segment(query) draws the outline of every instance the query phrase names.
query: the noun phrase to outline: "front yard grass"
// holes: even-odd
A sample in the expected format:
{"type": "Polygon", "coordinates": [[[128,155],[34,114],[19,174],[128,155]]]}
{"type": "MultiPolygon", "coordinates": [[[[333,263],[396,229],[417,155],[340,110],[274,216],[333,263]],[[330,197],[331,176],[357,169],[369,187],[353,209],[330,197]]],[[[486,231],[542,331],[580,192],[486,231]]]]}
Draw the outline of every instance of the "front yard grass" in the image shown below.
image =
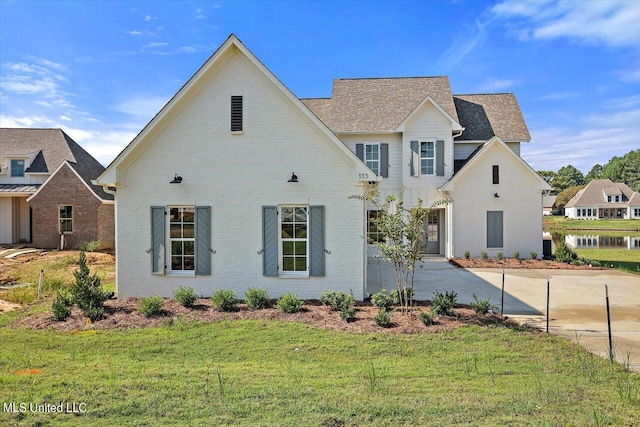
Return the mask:
{"type": "Polygon", "coordinates": [[[574,249],[578,256],[585,259],[599,261],[603,267],[608,267],[613,264],[614,268],[640,273],[640,250],[616,249],[574,249]]]}
{"type": "Polygon", "coordinates": [[[640,231],[640,220],[636,219],[629,219],[609,220],[605,219],[601,220],[582,220],[566,218],[563,216],[549,216],[543,216],[543,227],[545,231],[579,230],[582,229],[625,229],[629,230],[640,231]]]}
{"type": "Polygon", "coordinates": [[[39,331],[7,328],[7,320],[26,314],[13,312],[1,316],[8,316],[0,333],[0,394],[4,403],[86,403],[86,414],[0,413],[0,425],[307,425],[330,426],[353,425],[602,425],[631,426],[640,424],[640,376],[598,357],[565,339],[506,327],[464,327],[451,332],[425,335],[355,334],[318,329],[298,323],[267,320],[223,321],[209,324],[174,321],[155,328],[124,330],[69,332],[39,331]]]}

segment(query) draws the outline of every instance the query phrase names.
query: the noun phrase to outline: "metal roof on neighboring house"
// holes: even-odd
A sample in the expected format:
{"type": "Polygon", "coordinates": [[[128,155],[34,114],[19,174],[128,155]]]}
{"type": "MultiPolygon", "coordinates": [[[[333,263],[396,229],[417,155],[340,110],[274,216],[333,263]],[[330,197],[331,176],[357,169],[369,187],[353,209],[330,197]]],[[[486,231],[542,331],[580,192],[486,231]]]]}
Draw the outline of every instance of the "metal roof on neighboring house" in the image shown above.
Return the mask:
{"type": "Polygon", "coordinates": [[[485,141],[495,136],[507,141],[529,141],[531,138],[515,96],[511,93],[487,94],[452,95],[448,78],[444,76],[434,77],[383,78],[334,79],[331,98],[305,98],[301,101],[335,133],[360,132],[386,132],[394,130],[429,96],[448,114],[465,129],[463,133],[457,140],[472,140],[485,141]]]}
{"type": "Polygon", "coordinates": [[[113,195],[106,193],[101,186],[91,185],[91,180],[95,179],[104,171],[104,167],[61,129],[6,128],[0,128],[0,165],[4,165],[7,157],[19,155],[29,155],[37,153],[30,165],[24,171],[28,173],[52,173],[66,160],[94,192],[103,200],[113,200],[113,195]]]}
{"type": "Polygon", "coordinates": [[[598,206],[616,208],[620,208],[629,206],[629,201],[636,198],[638,193],[633,191],[625,183],[614,183],[608,179],[591,180],[588,185],[577,193],[565,206],[565,208],[574,207],[583,207],[598,206]],[[607,203],[606,195],[620,194],[623,196],[621,202],[607,203]],[[606,191],[614,191],[615,188],[618,193],[606,193],[606,191]]]}
{"type": "Polygon", "coordinates": [[[42,184],[0,184],[0,193],[27,193],[31,194],[35,193],[42,184]]]}

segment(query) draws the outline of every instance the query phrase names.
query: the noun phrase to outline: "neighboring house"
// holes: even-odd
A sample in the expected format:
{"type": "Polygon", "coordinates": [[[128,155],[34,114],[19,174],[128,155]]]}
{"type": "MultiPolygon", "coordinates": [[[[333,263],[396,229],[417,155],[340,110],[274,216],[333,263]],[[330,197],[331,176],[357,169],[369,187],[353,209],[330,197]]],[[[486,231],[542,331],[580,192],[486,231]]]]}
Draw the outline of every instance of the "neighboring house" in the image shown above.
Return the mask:
{"type": "Polygon", "coordinates": [[[462,256],[467,249],[476,257],[483,251],[504,253],[542,251],[542,192],[551,188],[519,156],[520,142],[529,140],[529,134],[513,94],[452,96],[447,78],[335,79],[332,98],[300,100],[276,78],[233,34],[225,42],[95,181],[109,189],[116,189],[117,247],[117,288],[120,296],[172,295],[179,286],[193,286],[198,294],[211,295],[216,289],[233,289],[241,296],[249,286],[266,287],[274,298],[290,290],[304,298],[315,298],[328,289],[352,293],[359,301],[366,296],[367,245],[363,237],[380,238],[370,220],[376,213],[369,204],[350,195],[369,197],[379,190],[383,197],[404,191],[405,201],[411,205],[422,199],[425,206],[446,197],[454,201],[430,214],[426,226],[429,242],[425,251],[449,257],[462,256]]]}
{"type": "Polygon", "coordinates": [[[565,216],[575,219],[640,219],[640,193],[632,191],[625,183],[615,183],[608,179],[591,180],[588,185],[577,193],[565,206],[565,216]]]}
{"type": "Polygon", "coordinates": [[[91,180],[96,178],[105,170],[102,165],[60,129],[1,128],[0,133],[0,244],[27,243],[40,248],[59,248],[62,239],[66,248],[77,248],[81,243],[100,240],[103,248],[115,246],[114,207],[113,195],[106,193],[103,188],[92,184],[91,180]]]}
{"type": "Polygon", "coordinates": [[[555,203],[557,196],[548,194],[543,194],[543,216],[552,215],[553,207],[555,203]]]}

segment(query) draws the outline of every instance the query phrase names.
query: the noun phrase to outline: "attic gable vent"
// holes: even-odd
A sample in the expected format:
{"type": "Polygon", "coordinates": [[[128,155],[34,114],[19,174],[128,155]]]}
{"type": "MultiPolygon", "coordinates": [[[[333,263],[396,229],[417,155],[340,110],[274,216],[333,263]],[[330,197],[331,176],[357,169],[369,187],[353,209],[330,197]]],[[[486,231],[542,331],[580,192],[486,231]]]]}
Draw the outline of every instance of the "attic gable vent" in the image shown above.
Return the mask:
{"type": "Polygon", "coordinates": [[[243,96],[231,96],[231,132],[241,132],[243,129],[243,96]]]}

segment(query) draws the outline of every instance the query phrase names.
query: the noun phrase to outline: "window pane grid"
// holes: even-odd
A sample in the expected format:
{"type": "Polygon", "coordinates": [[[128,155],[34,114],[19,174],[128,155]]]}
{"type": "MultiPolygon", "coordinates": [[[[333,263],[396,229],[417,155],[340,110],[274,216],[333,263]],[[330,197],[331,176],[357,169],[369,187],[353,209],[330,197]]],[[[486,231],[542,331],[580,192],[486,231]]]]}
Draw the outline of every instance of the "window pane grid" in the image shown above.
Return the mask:
{"type": "Polygon", "coordinates": [[[23,177],[24,175],[24,160],[11,160],[11,176],[14,177],[23,177]]]}
{"type": "Polygon", "coordinates": [[[365,162],[368,167],[377,175],[379,175],[379,164],[380,160],[379,155],[379,144],[365,144],[365,162]]]}
{"type": "Polygon", "coordinates": [[[367,236],[370,242],[380,242],[385,240],[382,233],[379,229],[375,221],[380,215],[379,211],[372,210],[367,212],[367,236]]]}
{"type": "Polygon", "coordinates": [[[59,208],[59,233],[71,233],[73,230],[73,223],[72,206],[68,205],[60,205],[59,208]]]}
{"type": "Polygon", "coordinates": [[[281,207],[281,233],[282,255],[282,272],[306,272],[308,269],[307,255],[308,249],[308,234],[307,230],[308,222],[308,211],[307,207],[281,207]]]}
{"type": "Polygon", "coordinates": [[[170,208],[169,227],[171,246],[171,270],[176,271],[191,271],[195,270],[195,208],[191,207],[174,207],[170,208]]]}
{"type": "Polygon", "coordinates": [[[435,171],[434,169],[435,161],[435,144],[432,140],[427,142],[420,142],[420,156],[421,170],[421,174],[429,175],[433,175],[435,171]]]}

